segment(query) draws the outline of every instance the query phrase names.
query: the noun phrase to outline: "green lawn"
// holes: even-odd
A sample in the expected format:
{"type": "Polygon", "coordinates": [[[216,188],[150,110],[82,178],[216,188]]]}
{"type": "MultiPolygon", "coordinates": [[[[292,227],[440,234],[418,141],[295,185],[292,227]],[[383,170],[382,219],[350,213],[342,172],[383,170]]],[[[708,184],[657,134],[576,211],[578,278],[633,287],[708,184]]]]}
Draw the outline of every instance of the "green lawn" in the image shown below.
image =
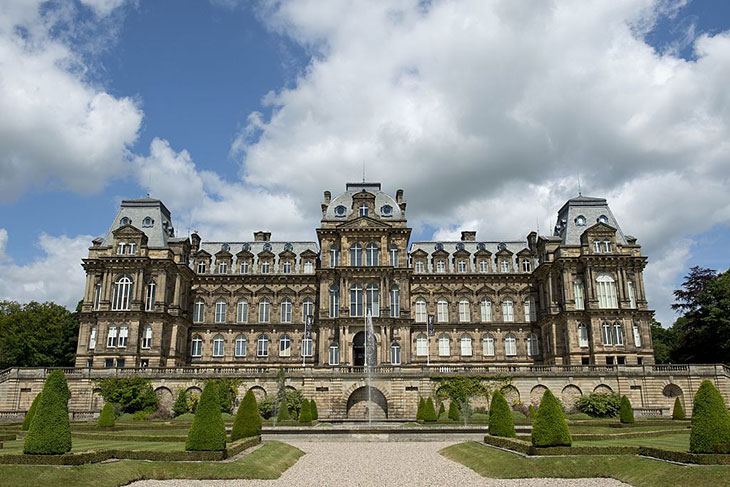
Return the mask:
{"type": "Polygon", "coordinates": [[[126,460],[108,463],[87,465],[75,467],[15,466],[0,465],[0,485],[38,487],[58,486],[71,487],[114,487],[127,484],[136,480],[147,479],[276,479],[305,453],[284,443],[274,441],[266,444],[250,454],[230,463],[210,462],[149,462],[126,460]]]}
{"type": "Polygon", "coordinates": [[[665,425],[643,426],[638,426],[627,428],[617,428],[601,425],[594,426],[586,425],[569,425],[570,432],[573,434],[615,434],[639,432],[671,430],[685,431],[689,431],[686,424],[669,423],[665,425]]]}
{"type": "Polygon", "coordinates": [[[671,434],[653,437],[645,437],[591,441],[573,441],[573,447],[588,446],[641,446],[687,452],[689,448],[689,441],[690,435],[688,431],[680,434],[671,434]]]}
{"type": "MultiPolygon", "coordinates": [[[[93,440],[72,438],[72,452],[81,452],[93,450],[112,449],[136,450],[145,451],[184,451],[184,442],[152,442],[118,441],[110,438],[106,439],[93,440]]],[[[3,447],[0,451],[0,455],[13,454],[21,454],[23,451],[23,439],[3,443],[3,447]]]]}
{"type": "Polygon", "coordinates": [[[485,477],[502,478],[556,477],[571,478],[600,477],[612,477],[635,486],[659,487],[674,486],[695,486],[701,483],[708,485],[726,485],[730,476],[730,466],[680,466],[630,455],[618,456],[578,456],[526,458],[502,451],[474,442],[466,442],[445,448],[441,452],[445,457],[463,464],[485,477]]]}

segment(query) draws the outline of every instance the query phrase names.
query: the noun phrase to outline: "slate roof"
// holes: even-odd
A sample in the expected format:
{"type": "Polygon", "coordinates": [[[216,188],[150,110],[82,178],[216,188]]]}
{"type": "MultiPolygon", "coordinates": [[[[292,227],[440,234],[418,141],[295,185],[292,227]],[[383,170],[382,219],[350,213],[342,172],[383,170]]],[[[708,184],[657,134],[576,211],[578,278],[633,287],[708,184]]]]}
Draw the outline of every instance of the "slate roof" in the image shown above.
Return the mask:
{"type": "MultiPolygon", "coordinates": [[[[474,254],[479,251],[481,246],[492,254],[491,259],[493,266],[496,261],[496,255],[500,250],[500,244],[504,244],[504,248],[512,253],[512,264],[517,271],[514,261],[514,256],[519,252],[523,250],[529,250],[526,241],[506,241],[502,242],[492,241],[418,241],[411,244],[409,252],[412,254],[418,250],[422,250],[431,256],[435,252],[437,252],[436,245],[440,244],[443,250],[451,256],[458,251],[458,245],[463,244],[463,249],[470,253],[470,264],[472,272],[476,272],[476,264],[474,258],[474,254]]],[[[449,262],[450,272],[456,272],[455,266],[456,262],[449,262]]],[[[427,264],[427,272],[434,272],[432,261],[427,264]]]]}
{"type": "Polygon", "coordinates": [[[621,245],[626,245],[627,243],[625,236],[609,207],[606,199],[582,196],[569,199],[559,211],[557,221],[552,235],[562,238],[562,244],[571,245],[580,245],[580,237],[586,229],[596,224],[601,216],[605,216],[607,220],[606,224],[616,229],[616,242],[621,245]],[[579,216],[583,216],[586,221],[585,226],[576,225],[576,222],[579,216]]]}
{"type": "Polygon", "coordinates": [[[168,243],[174,236],[174,229],[172,225],[171,216],[170,212],[160,200],[147,197],[130,200],[123,200],[117,213],[115,218],[105,236],[102,243],[103,246],[111,246],[113,243],[113,237],[112,232],[122,226],[121,221],[125,217],[131,219],[131,225],[144,232],[148,239],[148,246],[152,248],[162,248],[167,247],[168,243]],[[143,221],[146,217],[150,217],[154,223],[149,227],[143,226],[143,221]]]}
{"type": "Polygon", "coordinates": [[[394,198],[388,194],[382,191],[380,183],[348,183],[346,186],[346,191],[332,199],[326,211],[324,220],[344,221],[348,219],[352,213],[359,210],[353,207],[353,195],[364,190],[375,195],[375,212],[377,217],[381,218],[385,221],[392,220],[403,220],[403,215],[399,206],[394,198]],[[392,207],[392,216],[381,216],[381,209],[384,205],[388,205],[392,207]],[[335,212],[335,208],[341,205],[346,208],[345,216],[336,216],[335,212]]]}

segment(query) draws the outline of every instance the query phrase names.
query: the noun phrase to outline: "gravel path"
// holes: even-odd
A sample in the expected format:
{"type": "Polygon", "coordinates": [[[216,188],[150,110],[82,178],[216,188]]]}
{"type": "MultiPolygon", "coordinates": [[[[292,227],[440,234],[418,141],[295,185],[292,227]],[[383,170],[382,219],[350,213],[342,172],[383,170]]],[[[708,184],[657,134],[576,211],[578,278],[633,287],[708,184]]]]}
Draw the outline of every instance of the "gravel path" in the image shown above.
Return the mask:
{"type": "Polygon", "coordinates": [[[376,443],[338,442],[310,442],[293,441],[287,442],[307,453],[292,467],[277,480],[272,481],[254,480],[217,480],[195,481],[188,480],[140,481],[130,485],[136,487],[240,487],[312,485],[317,487],[338,486],[427,486],[432,485],[440,487],[493,486],[555,486],[623,486],[627,485],[612,479],[525,479],[507,480],[483,478],[468,468],[444,458],[437,452],[455,442],[380,442],[376,443]]]}

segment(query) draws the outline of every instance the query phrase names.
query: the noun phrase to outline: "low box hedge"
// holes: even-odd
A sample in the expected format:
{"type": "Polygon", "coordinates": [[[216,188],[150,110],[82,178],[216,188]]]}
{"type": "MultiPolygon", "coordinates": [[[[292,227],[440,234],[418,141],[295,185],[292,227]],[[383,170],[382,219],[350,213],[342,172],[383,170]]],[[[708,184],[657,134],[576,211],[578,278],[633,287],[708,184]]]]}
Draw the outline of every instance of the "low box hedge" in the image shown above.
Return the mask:
{"type": "Polygon", "coordinates": [[[243,438],[229,444],[226,449],[226,457],[229,458],[234,456],[238,454],[247,449],[257,445],[261,443],[261,436],[255,436],[253,437],[243,438]]]}
{"type": "Polygon", "coordinates": [[[704,465],[730,465],[730,454],[700,454],[678,451],[665,450],[656,448],[644,447],[639,447],[638,455],[662,460],[682,463],[704,465]]]}
{"type": "Polygon", "coordinates": [[[152,442],[177,442],[184,443],[186,439],[186,435],[163,435],[159,436],[137,435],[106,435],[99,433],[84,433],[74,433],[71,435],[75,438],[97,440],[105,440],[112,439],[118,441],[152,442]]]}
{"type": "Polygon", "coordinates": [[[144,430],[157,429],[165,429],[176,428],[174,429],[189,427],[190,423],[152,423],[144,421],[134,423],[129,423],[123,424],[117,423],[112,427],[107,427],[101,428],[95,423],[71,423],[71,431],[88,431],[107,432],[112,431],[135,430],[146,429],[144,430]]]}
{"type": "Polygon", "coordinates": [[[485,443],[494,446],[517,452],[528,456],[530,450],[534,447],[528,442],[512,438],[488,435],[484,437],[485,443]]]}
{"type": "Polygon", "coordinates": [[[637,454],[639,447],[628,446],[564,447],[536,447],[525,441],[521,440],[487,435],[484,439],[485,443],[529,456],[573,455],[632,455],[637,454]]]}
{"type": "Polygon", "coordinates": [[[677,429],[672,429],[644,432],[628,432],[622,433],[600,434],[587,433],[575,434],[572,435],[573,439],[577,441],[599,441],[630,438],[649,437],[657,437],[685,432],[685,428],[675,428],[677,429]]]}
{"type": "Polygon", "coordinates": [[[675,426],[679,424],[685,424],[688,426],[690,425],[690,421],[686,420],[675,420],[668,419],[664,420],[647,420],[645,421],[639,420],[633,423],[607,423],[600,426],[607,426],[613,428],[629,428],[645,426],[675,426]]]}
{"type": "Polygon", "coordinates": [[[70,453],[59,455],[36,455],[24,454],[0,455],[0,464],[31,465],[70,465],[70,466],[101,462],[107,460],[111,457],[108,451],[90,451],[92,452],[74,453],[70,453]]]}

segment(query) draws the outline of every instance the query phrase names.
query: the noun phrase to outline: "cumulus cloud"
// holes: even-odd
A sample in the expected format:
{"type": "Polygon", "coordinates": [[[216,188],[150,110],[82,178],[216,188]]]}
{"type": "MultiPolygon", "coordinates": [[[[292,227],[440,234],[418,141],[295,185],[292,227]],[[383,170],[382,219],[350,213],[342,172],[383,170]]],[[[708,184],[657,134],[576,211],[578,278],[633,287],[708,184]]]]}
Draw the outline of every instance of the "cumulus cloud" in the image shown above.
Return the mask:
{"type": "MultiPolygon", "coordinates": [[[[11,0],[0,4],[0,95],[0,144],[3,148],[0,158],[0,167],[3,177],[0,181],[0,200],[12,201],[30,187],[58,187],[84,193],[100,190],[110,178],[124,176],[128,169],[128,149],[137,137],[143,114],[136,101],[130,98],[113,96],[84,78],[87,67],[82,58],[62,39],[53,37],[50,33],[66,15],[63,10],[43,10],[41,1],[11,0]]],[[[123,2],[117,1],[86,0],[98,17],[107,15],[123,2]]]]}

